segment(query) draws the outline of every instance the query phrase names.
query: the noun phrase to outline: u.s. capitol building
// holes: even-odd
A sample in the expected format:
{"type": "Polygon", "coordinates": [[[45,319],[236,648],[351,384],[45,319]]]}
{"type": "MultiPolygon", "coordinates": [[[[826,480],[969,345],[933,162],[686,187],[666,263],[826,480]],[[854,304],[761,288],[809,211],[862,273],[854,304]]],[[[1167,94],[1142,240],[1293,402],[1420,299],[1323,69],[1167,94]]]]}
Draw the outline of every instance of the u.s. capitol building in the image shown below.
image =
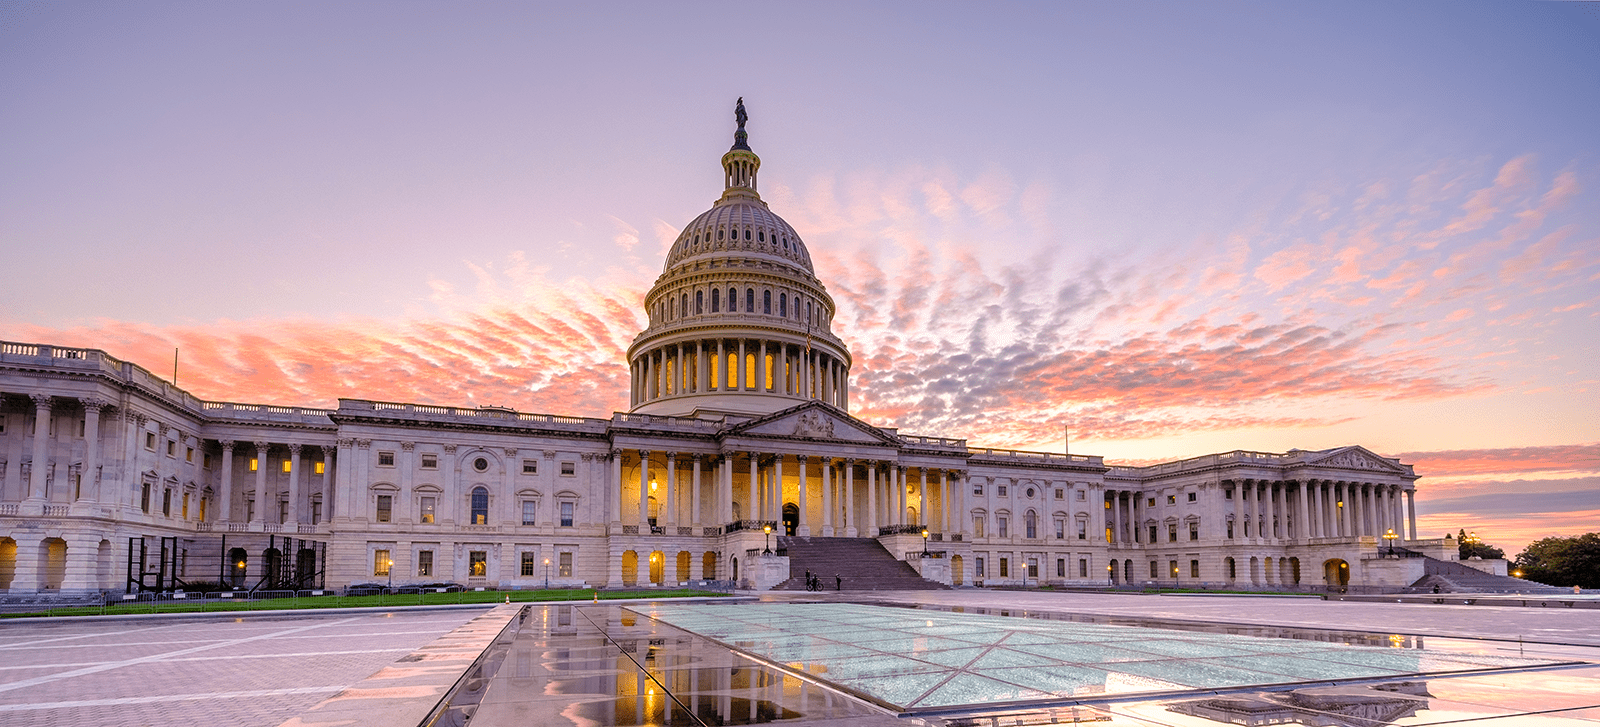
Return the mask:
{"type": "Polygon", "coordinates": [[[877,542],[931,580],[958,585],[1144,583],[1253,586],[1406,584],[1421,575],[1381,553],[1392,544],[1432,550],[1443,544],[1416,539],[1413,468],[1356,446],[1284,453],[1234,451],[1144,467],[1108,466],[1097,456],[977,448],[960,439],[909,435],[850,415],[851,351],[830,329],[836,309],[801,237],[758,195],[759,158],[748,145],[741,105],[734,147],[722,158],[725,190],[712,207],[683,227],[644,303],[650,322],[629,347],[630,410],[605,419],[344,398],[332,409],[202,401],[140,367],[99,350],[10,342],[0,344],[0,588],[11,592],[169,589],[194,580],[248,588],[336,587],[355,582],[448,582],[504,588],[580,585],[611,587],[717,580],[764,588],[787,576],[785,560],[764,554],[774,534],[877,542]]]}

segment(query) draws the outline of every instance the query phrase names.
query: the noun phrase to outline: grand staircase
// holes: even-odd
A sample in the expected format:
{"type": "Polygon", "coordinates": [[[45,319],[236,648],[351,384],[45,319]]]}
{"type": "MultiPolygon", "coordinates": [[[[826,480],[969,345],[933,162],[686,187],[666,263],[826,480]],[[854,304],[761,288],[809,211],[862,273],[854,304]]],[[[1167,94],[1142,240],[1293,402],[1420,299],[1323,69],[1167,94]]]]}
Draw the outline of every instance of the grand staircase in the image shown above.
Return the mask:
{"type": "Polygon", "coordinates": [[[1554,594],[1571,592],[1566,589],[1517,578],[1486,573],[1456,562],[1445,561],[1425,556],[1424,576],[1411,585],[1413,589],[1432,590],[1436,585],[1441,593],[1509,593],[1554,594]]]}
{"type": "Polygon", "coordinates": [[[786,548],[790,563],[790,578],[772,589],[786,591],[806,591],[805,575],[807,571],[820,576],[827,591],[835,591],[835,576],[842,578],[842,591],[919,590],[948,589],[945,585],[922,579],[910,565],[894,557],[874,538],[809,537],[779,537],[779,546],[786,548]]]}

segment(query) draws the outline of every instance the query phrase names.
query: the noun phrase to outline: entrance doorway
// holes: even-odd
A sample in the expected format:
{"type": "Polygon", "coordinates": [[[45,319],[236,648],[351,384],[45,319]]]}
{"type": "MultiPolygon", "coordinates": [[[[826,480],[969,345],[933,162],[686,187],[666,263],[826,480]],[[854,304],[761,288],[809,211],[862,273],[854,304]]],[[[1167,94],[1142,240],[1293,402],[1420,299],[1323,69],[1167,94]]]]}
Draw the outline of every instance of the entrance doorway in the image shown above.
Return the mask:
{"type": "Polygon", "coordinates": [[[1325,580],[1325,585],[1342,587],[1349,585],[1350,572],[1349,565],[1345,560],[1335,558],[1324,562],[1325,580]]]}
{"type": "Polygon", "coordinates": [[[795,536],[799,520],[799,511],[797,506],[793,503],[786,503],[783,507],[782,513],[783,531],[784,535],[791,536],[795,536]]]}

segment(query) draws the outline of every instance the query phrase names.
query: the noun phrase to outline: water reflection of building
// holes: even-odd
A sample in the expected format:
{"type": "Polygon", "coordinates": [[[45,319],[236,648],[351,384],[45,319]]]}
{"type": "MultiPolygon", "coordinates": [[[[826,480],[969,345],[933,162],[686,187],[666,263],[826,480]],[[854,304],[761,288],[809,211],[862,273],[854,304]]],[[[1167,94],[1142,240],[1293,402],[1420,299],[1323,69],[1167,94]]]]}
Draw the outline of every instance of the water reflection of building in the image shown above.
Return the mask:
{"type": "Polygon", "coordinates": [[[1319,727],[1374,727],[1412,716],[1428,707],[1426,682],[1400,682],[1377,685],[1370,688],[1317,688],[1278,692],[1266,692],[1182,702],[1169,707],[1170,711],[1213,720],[1221,723],[1247,726],[1297,724],[1319,727]]]}

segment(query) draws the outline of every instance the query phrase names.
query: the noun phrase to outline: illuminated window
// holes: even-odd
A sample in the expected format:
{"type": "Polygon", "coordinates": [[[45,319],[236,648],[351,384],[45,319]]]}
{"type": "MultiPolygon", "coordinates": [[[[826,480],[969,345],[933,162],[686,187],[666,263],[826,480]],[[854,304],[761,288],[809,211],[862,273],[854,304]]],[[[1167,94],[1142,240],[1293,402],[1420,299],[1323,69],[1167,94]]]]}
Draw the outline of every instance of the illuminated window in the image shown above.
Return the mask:
{"type": "Polygon", "coordinates": [[[388,576],[392,566],[391,551],[387,549],[374,550],[374,561],[373,574],[376,576],[388,576]]]}
{"type": "Polygon", "coordinates": [[[435,522],[436,514],[436,498],[432,496],[424,496],[420,498],[421,523],[430,524],[435,522]]]}
{"type": "Polygon", "coordinates": [[[286,473],[290,473],[292,464],[291,460],[285,460],[281,461],[281,472],[286,473]]]}
{"type": "Polygon", "coordinates": [[[520,554],[520,572],[522,576],[533,576],[537,574],[537,563],[535,553],[525,551],[520,554]]]}
{"type": "Polygon", "coordinates": [[[259,464],[258,459],[254,457],[250,457],[248,461],[248,471],[253,472],[257,471],[259,464]]]}
{"type": "Polygon", "coordinates": [[[573,573],[573,553],[569,552],[562,552],[559,557],[559,575],[562,577],[571,577],[573,573]]]}
{"type": "Polygon", "coordinates": [[[479,578],[487,577],[486,551],[470,551],[469,556],[469,573],[470,577],[479,578]]]}
{"type": "Polygon", "coordinates": [[[480,486],[473,489],[471,493],[471,523],[477,525],[483,525],[487,523],[488,502],[489,500],[487,489],[480,486]]]}
{"type": "Polygon", "coordinates": [[[1001,557],[999,560],[999,577],[1004,578],[1009,577],[1009,561],[1007,557],[1001,557]]]}
{"type": "Polygon", "coordinates": [[[314,462],[314,473],[320,475],[325,473],[325,462],[321,461],[314,462]]]}
{"type": "Polygon", "coordinates": [[[192,463],[194,460],[194,455],[195,451],[193,447],[186,447],[186,462],[192,463]]]}

